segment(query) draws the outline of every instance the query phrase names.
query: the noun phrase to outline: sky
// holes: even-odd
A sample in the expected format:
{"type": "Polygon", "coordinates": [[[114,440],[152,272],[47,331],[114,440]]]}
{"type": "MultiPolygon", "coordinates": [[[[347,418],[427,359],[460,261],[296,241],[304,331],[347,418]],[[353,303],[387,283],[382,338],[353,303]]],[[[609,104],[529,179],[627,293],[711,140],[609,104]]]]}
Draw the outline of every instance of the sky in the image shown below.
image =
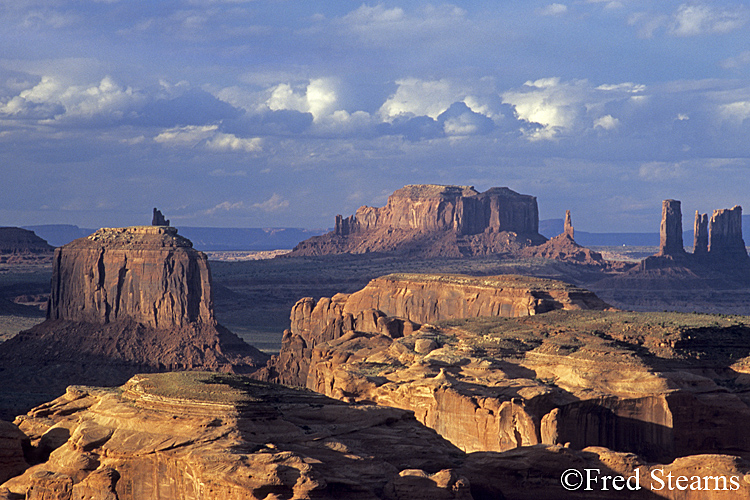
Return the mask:
{"type": "Polygon", "coordinates": [[[470,184],[480,191],[499,185],[537,197],[541,219],[561,218],[569,208],[576,229],[597,232],[658,232],[662,199],[681,199],[684,228],[690,230],[694,212],[750,204],[750,5],[744,0],[620,0],[423,2],[407,0],[377,2],[265,0],[169,0],[145,2],[122,0],[0,0],[0,225],[74,224],[89,228],[150,224],[152,208],[158,207],[175,226],[331,228],[336,214],[351,215],[360,205],[383,206],[389,194],[406,184],[470,184]]]}

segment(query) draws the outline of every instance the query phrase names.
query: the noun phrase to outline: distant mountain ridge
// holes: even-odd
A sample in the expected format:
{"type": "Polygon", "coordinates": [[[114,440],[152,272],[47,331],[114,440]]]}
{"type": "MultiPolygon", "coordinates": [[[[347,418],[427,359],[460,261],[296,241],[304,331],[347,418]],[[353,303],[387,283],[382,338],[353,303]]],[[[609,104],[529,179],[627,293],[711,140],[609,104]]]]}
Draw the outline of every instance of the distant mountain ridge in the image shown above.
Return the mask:
{"type": "MultiPolygon", "coordinates": [[[[180,235],[192,241],[194,248],[201,251],[256,251],[286,249],[291,249],[300,242],[313,236],[323,234],[330,229],[274,228],[220,228],[179,226],[178,230],[180,235]]],[[[53,246],[60,247],[76,239],[88,236],[96,231],[96,229],[81,228],[75,225],[52,224],[46,225],[24,226],[24,229],[30,230],[53,246]]]]}

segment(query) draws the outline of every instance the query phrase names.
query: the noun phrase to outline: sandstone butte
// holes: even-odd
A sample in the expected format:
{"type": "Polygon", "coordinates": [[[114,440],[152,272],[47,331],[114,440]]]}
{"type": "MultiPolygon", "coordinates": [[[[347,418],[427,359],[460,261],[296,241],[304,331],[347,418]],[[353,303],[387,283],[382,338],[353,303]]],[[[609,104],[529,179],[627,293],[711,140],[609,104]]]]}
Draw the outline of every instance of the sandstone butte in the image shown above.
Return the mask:
{"type": "Polygon", "coordinates": [[[748,465],[731,456],[702,456],[682,458],[665,465],[644,462],[635,455],[594,447],[578,450],[557,445],[536,445],[503,452],[465,453],[416,421],[411,412],[383,406],[347,404],[312,392],[258,382],[238,375],[195,372],[136,375],[120,388],[70,387],[64,395],[15,419],[23,434],[10,423],[0,427],[1,499],[108,500],[226,500],[243,499],[468,500],[525,499],[554,500],[578,497],[562,489],[560,476],[569,467],[598,469],[602,475],[640,476],[642,489],[632,494],[617,490],[586,492],[585,498],[607,499],[628,498],[727,498],[725,490],[684,496],[682,491],[667,491],[658,496],[651,492],[650,472],[659,469],[661,474],[735,477],[739,489],[730,492],[733,499],[750,499],[748,465]],[[33,464],[20,474],[8,479],[10,465],[14,474],[28,466],[27,460],[33,464]]]}
{"type": "Polygon", "coordinates": [[[45,322],[0,344],[0,372],[4,378],[0,393],[1,410],[6,418],[15,411],[33,406],[62,393],[68,384],[120,385],[135,373],[143,372],[198,369],[246,373],[265,363],[267,356],[218,324],[214,315],[211,288],[211,276],[206,255],[193,249],[190,241],[178,235],[174,227],[137,226],[126,228],[105,228],[55,250],[50,298],[45,322]]]}
{"type": "Polygon", "coordinates": [[[333,232],[303,241],[291,252],[290,256],[350,253],[393,252],[415,256],[440,256],[455,257],[517,251],[526,246],[543,243],[546,239],[538,233],[539,218],[536,197],[519,194],[505,187],[493,188],[481,193],[469,186],[409,185],[394,192],[389,198],[386,206],[380,208],[363,206],[358,209],[355,215],[345,218],[337,215],[333,232]]]}

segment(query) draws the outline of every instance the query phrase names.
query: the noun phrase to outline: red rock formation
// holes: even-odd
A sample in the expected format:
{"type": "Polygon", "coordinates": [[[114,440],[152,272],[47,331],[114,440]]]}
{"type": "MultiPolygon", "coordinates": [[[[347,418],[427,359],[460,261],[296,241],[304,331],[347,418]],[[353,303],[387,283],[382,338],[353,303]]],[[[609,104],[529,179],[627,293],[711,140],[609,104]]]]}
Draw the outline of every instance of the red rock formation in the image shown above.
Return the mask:
{"type": "Polygon", "coordinates": [[[51,262],[54,249],[51,245],[31,231],[15,227],[0,227],[0,263],[15,264],[27,263],[44,264],[51,262]]]}
{"type": "Polygon", "coordinates": [[[731,209],[714,210],[713,214],[709,222],[709,240],[708,253],[714,258],[739,258],[743,260],[747,259],[747,253],[742,235],[742,207],[736,206],[731,209]]]}
{"type": "Polygon", "coordinates": [[[269,368],[258,377],[293,385],[304,386],[307,382],[309,364],[315,347],[354,331],[376,333],[392,338],[407,336],[417,330],[421,324],[450,319],[487,316],[516,317],[533,315],[554,310],[606,309],[611,307],[590,292],[559,281],[509,275],[489,277],[476,277],[453,275],[394,274],[372,280],[365,288],[352,294],[338,294],[331,298],[321,298],[316,305],[312,298],[301,299],[292,309],[290,317],[291,328],[283,334],[281,353],[269,362],[269,368]]]}
{"type": "Polygon", "coordinates": [[[471,499],[470,484],[458,471],[464,454],[416,421],[410,412],[387,407],[351,406],[311,392],[270,385],[235,376],[204,373],[139,374],[118,390],[71,387],[64,396],[34,409],[15,421],[38,450],[47,435],[59,435],[47,452],[49,457],[1,486],[7,494],[22,498],[117,500],[233,500],[282,498],[309,499],[393,499],[411,491],[410,499],[471,499]],[[414,491],[415,480],[422,486],[414,491]],[[386,496],[385,490],[398,496],[386,496]]]}
{"type": "Polygon", "coordinates": [[[707,214],[701,214],[696,210],[694,226],[694,235],[693,254],[697,256],[705,256],[708,252],[708,240],[709,236],[708,231],[708,219],[707,214]]]}
{"type": "Polygon", "coordinates": [[[657,255],[662,256],[671,255],[675,256],[684,254],[681,207],[681,202],[677,200],[664,200],[662,208],[662,217],[660,227],[660,248],[657,255]]]}
{"type": "Polygon", "coordinates": [[[0,388],[0,416],[26,409],[57,394],[71,383],[118,385],[137,372],[199,369],[247,373],[266,363],[268,357],[218,324],[214,316],[211,292],[211,274],[205,254],[194,250],[190,241],[178,236],[176,228],[140,226],[120,229],[105,229],[56,249],[47,321],[19,334],[0,345],[0,370],[4,370],[4,383],[0,388]]]}
{"type": "Polygon", "coordinates": [[[192,248],[190,241],[178,235],[176,228],[159,226],[137,226],[137,227],[101,229],[88,237],[76,240],[56,250],[55,255],[48,318],[102,324],[127,319],[156,328],[171,328],[199,322],[210,323],[214,321],[210,285],[211,279],[206,255],[192,248]]]}
{"type": "Polygon", "coordinates": [[[566,210],[565,218],[564,223],[564,234],[570,237],[570,239],[574,240],[574,228],[572,224],[571,215],[570,210],[566,210]]]}
{"type": "Polygon", "coordinates": [[[473,255],[513,250],[543,242],[544,238],[538,234],[538,209],[535,197],[519,194],[507,188],[492,188],[481,194],[471,186],[409,185],[392,193],[385,207],[377,208],[364,206],[358,209],[355,215],[347,218],[337,215],[334,231],[325,235],[311,238],[299,244],[290,255],[319,255],[332,253],[403,252],[450,256],[473,255]]]}

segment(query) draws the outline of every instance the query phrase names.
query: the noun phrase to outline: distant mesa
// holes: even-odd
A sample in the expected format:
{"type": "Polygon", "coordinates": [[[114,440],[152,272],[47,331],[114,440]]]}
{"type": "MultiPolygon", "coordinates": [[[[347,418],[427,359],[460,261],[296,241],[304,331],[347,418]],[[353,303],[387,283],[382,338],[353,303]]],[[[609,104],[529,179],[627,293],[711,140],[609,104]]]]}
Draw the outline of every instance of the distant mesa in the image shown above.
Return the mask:
{"type": "Polygon", "coordinates": [[[210,271],[206,255],[192,248],[191,242],[177,234],[177,228],[162,226],[137,226],[124,228],[104,228],[55,250],[52,275],[52,283],[46,321],[0,345],[0,369],[4,374],[4,384],[0,391],[0,398],[15,397],[22,391],[37,404],[72,384],[120,385],[135,373],[176,370],[209,370],[248,374],[264,363],[268,357],[217,323],[214,315],[210,271]]]}
{"type": "Polygon", "coordinates": [[[32,231],[16,227],[0,227],[0,263],[17,263],[31,261],[47,261],[51,258],[54,248],[32,231]]]}
{"type": "Polygon", "coordinates": [[[457,257],[517,251],[525,247],[542,243],[547,240],[538,232],[539,221],[536,197],[517,193],[506,187],[496,187],[481,193],[470,186],[408,185],[392,193],[385,207],[360,207],[352,217],[336,216],[335,231],[303,241],[289,254],[295,256],[349,253],[394,252],[416,256],[436,256],[457,257]]]}

